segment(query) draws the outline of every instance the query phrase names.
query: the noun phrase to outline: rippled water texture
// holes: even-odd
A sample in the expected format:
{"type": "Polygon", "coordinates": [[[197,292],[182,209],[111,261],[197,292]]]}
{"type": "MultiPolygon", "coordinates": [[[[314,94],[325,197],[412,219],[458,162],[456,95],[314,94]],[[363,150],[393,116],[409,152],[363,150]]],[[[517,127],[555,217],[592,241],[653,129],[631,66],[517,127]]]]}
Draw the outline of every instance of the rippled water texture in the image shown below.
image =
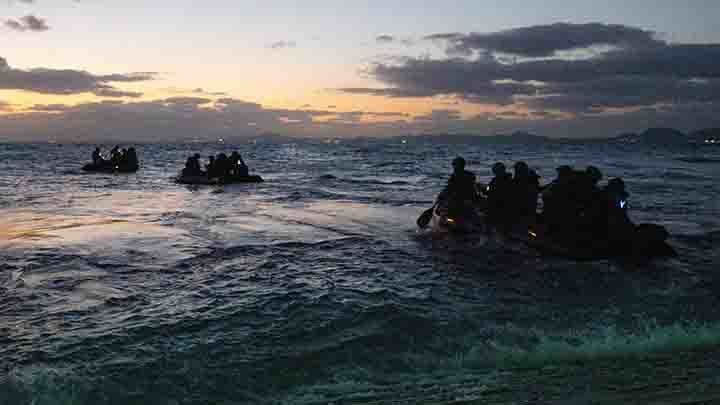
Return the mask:
{"type": "Polygon", "coordinates": [[[84,174],[78,169],[91,153],[91,146],[0,145],[0,404],[165,404],[462,402],[499,403],[564,400],[568,403],[622,403],[618,398],[637,398],[665,391],[683,400],[719,398],[717,370],[720,360],[720,278],[717,274],[720,252],[720,150],[716,148],[672,150],[593,145],[504,146],[473,145],[419,145],[380,142],[251,144],[237,146],[265,183],[214,187],[183,187],[171,181],[189,153],[211,154],[219,145],[141,146],[142,169],[134,175],[84,174]],[[449,174],[449,160],[461,153],[481,180],[488,181],[492,162],[525,160],[549,182],[558,164],[597,165],[607,176],[623,176],[630,192],[631,215],[636,222],[658,222],[666,226],[681,257],[640,266],[607,261],[584,263],[540,256],[527,248],[490,239],[450,239],[418,234],[414,224],[418,214],[430,205],[449,174]]]}

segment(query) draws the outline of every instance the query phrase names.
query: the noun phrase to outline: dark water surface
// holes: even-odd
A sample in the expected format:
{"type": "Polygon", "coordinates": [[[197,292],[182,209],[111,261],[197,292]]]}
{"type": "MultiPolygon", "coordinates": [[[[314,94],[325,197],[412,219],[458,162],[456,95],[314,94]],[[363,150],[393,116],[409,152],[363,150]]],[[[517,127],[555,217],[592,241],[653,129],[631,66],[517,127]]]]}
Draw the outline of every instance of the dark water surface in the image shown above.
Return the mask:
{"type": "Polygon", "coordinates": [[[219,187],[183,187],[170,181],[189,154],[219,152],[218,145],[140,146],[141,171],[131,175],[89,175],[78,171],[93,148],[69,145],[0,145],[0,404],[81,404],[402,403],[591,403],[609,403],[665,390],[683,400],[720,398],[717,368],[720,363],[720,248],[720,148],[678,150],[596,145],[502,146],[416,145],[391,142],[251,144],[237,146],[265,183],[219,187]],[[524,159],[549,182],[559,164],[596,165],[610,176],[623,176],[630,192],[631,215],[635,221],[665,224],[681,257],[638,266],[606,261],[583,263],[544,257],[519,245],[505,245],[496,240],[458,240],[417,234],[414,219],[430,205],[449,175],[449,161],[460,152],[481,180],[488,181],[492,162],[524,159]]]}

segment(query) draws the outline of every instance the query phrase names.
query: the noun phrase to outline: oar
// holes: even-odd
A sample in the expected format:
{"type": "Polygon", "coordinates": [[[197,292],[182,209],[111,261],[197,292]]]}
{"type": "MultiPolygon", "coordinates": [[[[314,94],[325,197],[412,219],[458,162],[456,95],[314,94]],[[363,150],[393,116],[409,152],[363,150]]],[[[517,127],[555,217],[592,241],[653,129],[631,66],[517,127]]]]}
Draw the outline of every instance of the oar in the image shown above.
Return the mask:
{"type": "Polygon", "coordinates": [[[423,229],[426,228],[432,218],[434,211],[436,207],[439,203],[439,200],[434,203],[434,204],[431,208],[423,212],[418,218],[416,222],[419,228],[423,229]]]}

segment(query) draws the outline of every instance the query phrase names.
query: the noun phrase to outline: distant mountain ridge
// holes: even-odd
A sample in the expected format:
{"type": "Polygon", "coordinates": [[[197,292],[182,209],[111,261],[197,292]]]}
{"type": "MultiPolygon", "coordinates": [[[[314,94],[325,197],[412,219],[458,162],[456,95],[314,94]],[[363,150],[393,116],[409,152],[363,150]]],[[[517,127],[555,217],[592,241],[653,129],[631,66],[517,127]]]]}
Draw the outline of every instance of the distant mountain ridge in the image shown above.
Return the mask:
{"type": "Polygon", "coordinates": [[[550,138],[521,131],[519,131],[509,134],[500,134],[485,136],[481,136],[469,134],[423,134],[410,137],[416,141],[432,143],[438,142],[443,143],[503,143],[520,144],[553,142],[553,138],[550,138]]]}
{"type": "Polygon", "coordinates": [[[692,143],[720,143],[720,128],[709,128],[696,131],[687,134],[672,128],[650,128],[640,133],[625,133],[609,138],[551,138],[522,131],[518,131],[510,134],[499,134],[487,136],[481,136],[469,134],[423,134],[410,137],[415,141],[433,143],[493,143],[516,144],[563,143],[613,143],[646,144],[650,145],[669,144],[676,145],[692,143]]]}
{"type": "Polygon", "coordinates": [[[677,144],[690,142],[692,138],[682,132],[672,128],[651,128],[639,134],[631,133],[623,134],[613,138],[610,138],[611,141],[627,143],[662,144],[677,144]]]}

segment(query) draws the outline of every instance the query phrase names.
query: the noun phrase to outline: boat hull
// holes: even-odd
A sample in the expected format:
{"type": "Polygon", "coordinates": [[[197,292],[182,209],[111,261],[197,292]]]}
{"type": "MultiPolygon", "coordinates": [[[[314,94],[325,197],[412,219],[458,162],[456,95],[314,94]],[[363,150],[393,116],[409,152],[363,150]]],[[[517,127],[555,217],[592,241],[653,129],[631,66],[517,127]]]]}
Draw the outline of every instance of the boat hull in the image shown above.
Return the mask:
{"type": "Polygon", "coordinates": [[[96,165],[92,163],[88,163],[82,167],[82,170],[86,172],[97,173],[110,173],[108,174],[117,173],[134,173],[139,170],[139,166],[124,166],[102,165],[96,165]]]}
{"type": "Polygon", "coordinates": [[[436,210],[430,223],[431,232],[437,234],[476,234],[483,237],[492,235],[496,239],[515,243],[519,242],[545,256],[554,256],[579,261],[592,261],[608,259],[625,259],[633,261],[642,261],[659,258],[677,257],[676,251],[666,242],[667,234],[663,227],[655,224],[641,224],[636,226],[634,234],[625,244],[613,244],[607,240],[596,239],[591,235],[577,235],[560,239],[544,234],[542,225],[534,222],[529,222],[515,225],[512,229],[506,229],[500,230],[487,224],[487,215],[479,211],[469,220],[462,220],[450,218],[440,210],[436,210]]]}
{"type": "Polygon", "coordinates": [[[260,183],[264,181],[259,175],[251,175],[249,176],[241,176],[229,178],[209,178],[205,176],[180,176],[175,179],[176,183],[192,185],[225,185],[230,184],[253,183],[260,183]]]}

